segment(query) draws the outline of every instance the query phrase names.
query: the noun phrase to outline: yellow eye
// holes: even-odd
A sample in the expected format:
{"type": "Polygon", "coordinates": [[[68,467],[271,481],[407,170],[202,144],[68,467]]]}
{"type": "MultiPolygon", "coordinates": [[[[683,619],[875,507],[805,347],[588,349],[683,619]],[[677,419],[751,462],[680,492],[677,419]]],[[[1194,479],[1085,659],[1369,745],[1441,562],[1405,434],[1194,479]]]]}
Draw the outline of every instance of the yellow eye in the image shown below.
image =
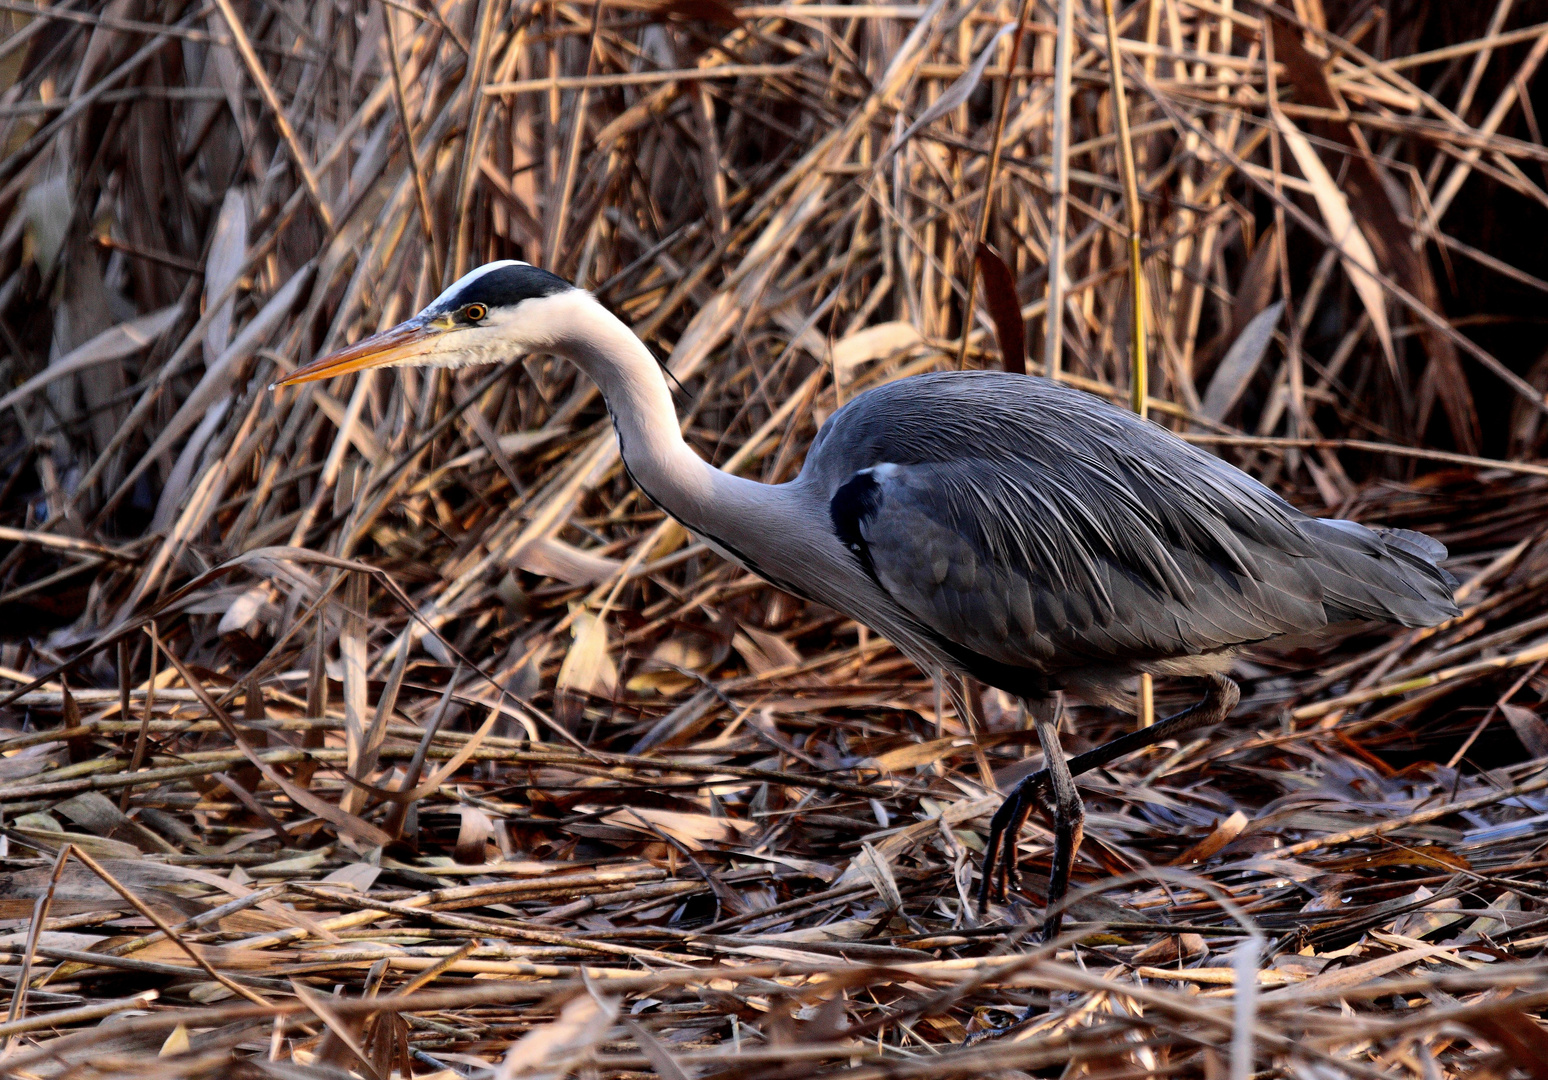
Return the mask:
{"type": "Polygon", "coordinates": [[[487,316],[488,312],[486,305],[475,303],[467,306],[464,311],[464,315],[467,320],[471,322],[477,322],[482,320],[487,316]]]}

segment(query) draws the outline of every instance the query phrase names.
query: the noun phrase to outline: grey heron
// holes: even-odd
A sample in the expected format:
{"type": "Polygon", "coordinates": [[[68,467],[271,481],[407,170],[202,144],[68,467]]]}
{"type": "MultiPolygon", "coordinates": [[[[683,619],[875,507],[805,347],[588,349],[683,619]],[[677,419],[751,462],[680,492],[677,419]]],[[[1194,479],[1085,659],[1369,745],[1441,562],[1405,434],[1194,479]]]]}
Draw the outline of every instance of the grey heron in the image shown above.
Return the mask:
{"type": "Polygon", "coordinates": [[[1015,884],[1018,835],[1035,804],[1051,812],[1054,838],[1044,937],[1056,933],[1085,814],[1072,777],[1154,742],[1223,721],[1239,695],[1226,673],[1239,646],[1354,618],[1429,627],[1457,614],[1443,546],[1423,534],[1310,517],[1226,462],[1095,396],[1040,378],[989,371],[920,374],[866,390],[835,412],[819,430],[796,479],[772,486],[725,473],[702,460],[684,441],[666,380],[647,346],[588,292],[526,262],[500,261],[472,270],[412,319],[292,372],[282,386],[390,365],[456,366],[502,361],[528,351],[563,355],[598,385],[613,421],[623,462],[637,487],[706,544],[781,589],[835,609],[880,633],[928,671],[965,674],[1023,699],[1044,752],[1044,768],[1019,783],[994,817],[983,868],[980,907],[1015,884]],[[1171,718],[1066,761],[1057,735],[1064,692],[1099,703],[1117,700],[1137,675],[1202,676],[1203,700],[1171,718]]]}

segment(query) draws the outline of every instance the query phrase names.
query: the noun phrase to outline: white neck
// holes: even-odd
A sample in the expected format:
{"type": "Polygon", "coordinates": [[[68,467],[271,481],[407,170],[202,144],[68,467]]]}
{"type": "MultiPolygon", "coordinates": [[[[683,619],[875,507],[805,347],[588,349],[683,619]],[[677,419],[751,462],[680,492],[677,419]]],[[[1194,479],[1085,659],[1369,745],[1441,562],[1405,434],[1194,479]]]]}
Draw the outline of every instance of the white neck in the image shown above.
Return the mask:
{"type": "MultiPolygon", "coordinates": [[[[788,538],[788,510],[782,507],[781,488],[733,476],[704,462],[684,441],[669,389],[659,365],[637,336],[586,292],[578,291],[546,300],[545,323],[556,328],[546,347],[574,362],[599,387],[615,424],[622,458],[634,480],[651,499],[694,532],[764,566],[773,555],[760,540],[771,537],[771,530],[783,529],[788,538]]],[[[779,573],[778,567],[767,567],[768,572],[779,573]]]]}

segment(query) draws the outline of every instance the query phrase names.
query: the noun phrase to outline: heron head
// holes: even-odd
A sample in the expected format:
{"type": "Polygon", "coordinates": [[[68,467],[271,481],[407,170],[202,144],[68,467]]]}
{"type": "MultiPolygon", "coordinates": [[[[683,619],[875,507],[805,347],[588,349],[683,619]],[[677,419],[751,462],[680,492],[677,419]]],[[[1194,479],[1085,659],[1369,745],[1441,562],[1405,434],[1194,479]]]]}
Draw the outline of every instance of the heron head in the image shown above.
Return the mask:
{"type": "Polygon", "coordinates": [[[387,330],[315,360],[278,381],[276,386],[287,386],[380,367],[393,366],[434,366],[449,367],[504,361],[516,353],[551,349],[560,343],[574,320],[576,302],[595,304],[590,294],[545,270],[523,262],[507,260],[486,264],[466,274],[415,316],[387,330]]]}

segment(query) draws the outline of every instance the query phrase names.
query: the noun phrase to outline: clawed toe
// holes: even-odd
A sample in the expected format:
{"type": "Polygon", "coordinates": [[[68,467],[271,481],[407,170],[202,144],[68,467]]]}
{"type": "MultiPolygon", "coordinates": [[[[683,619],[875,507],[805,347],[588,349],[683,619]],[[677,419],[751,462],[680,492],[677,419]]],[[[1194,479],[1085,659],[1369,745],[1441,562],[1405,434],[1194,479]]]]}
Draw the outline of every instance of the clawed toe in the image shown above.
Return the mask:
{"type": "Polygon", "coordinates": [[[1005,903],[1011,891],[1018,890],[1021,886],[1018,852],[1019,839],[1034,806],[1040,804],[1051,811],[1046,794],[1047,773],[1044,769],[1022,780],[1005,799],[992,818],[984,857],[978,901],[979,915],[986,915],[990,901],[1005,903]]]}
{"type": "MultiPolygon", "coordinates": [[[[1019,836],[1034,805],[1042,804],[1053,819],[1054,839],[1047,905],[1051,910],[1067,892],[1071,865],[1082,838],[1084,810],[1058,740],[1057,725],[1063,697],[1055,696],[1028,702],[1028,709],[1044,751],[1045,768],[1021,780],[993,817],[984,859],[979,898],[979,914],[986,914],[990,898],[1005,900],[1011,889],[1019,886],[1017,855],[1019,836]]],[[[1045,941],[1057,934],[1063,915],[1050,913],[1041,932],[1045,941]]]]}

